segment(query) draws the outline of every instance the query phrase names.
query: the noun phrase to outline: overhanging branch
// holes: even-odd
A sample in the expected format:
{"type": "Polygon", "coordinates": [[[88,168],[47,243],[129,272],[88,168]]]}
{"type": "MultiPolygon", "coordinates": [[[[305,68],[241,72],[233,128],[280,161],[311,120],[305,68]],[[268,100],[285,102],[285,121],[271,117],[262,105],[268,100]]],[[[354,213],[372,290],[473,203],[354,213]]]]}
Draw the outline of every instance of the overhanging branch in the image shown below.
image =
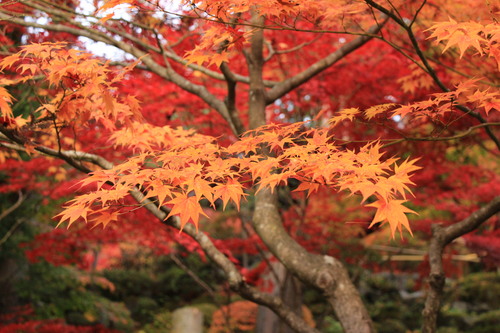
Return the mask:
{"type": "MultiPolygon", "coordinates": [[[[254,287],[247,284],[244,278],[234,264],[221,252],[217,248],[206,234],[198,230],[191,224],[186,224],[182,229],[184,233],[188,235],[199,244],[207,256],[217,267],[223,270],[232,289],[245,298],[258,304],[266,306],[272,310],[292,328],[298,332],[309,333],[320,333],[317,330],[309,326],[302,317],[293,312],[288,305],[284,304],[281,298],[269,294],[263,293],[254,287]]],[[[50,148],[42,146],[37,146],[35,150],[47,156],[63,159],[69,163],[68,160],[72,161],[71,165],[79,170],[87,173],[90,170],[80,162],[86,162],[91,163],[104,169],[111,169],[114,164],[99,155],[78,151],[60,151],[50,148]],[[75,166],[81,166],[81,169],[75,166]]],[[[167,219],[169,211],[164,207],[159,208],[152,200],[146,198],[144,193],[137,189],[132,189],[129,193],[136,201],[142,205],[163,223],[176,229],[181,231],[181,221],[177,216],[173,216],[167,219]]],[[[0,142],[0,146],[19,151],[25,151],[25,148],[20,143],[10,141],[6,135],[1,134],[0,139],[7,140],[12,142],[0,142]]]]}

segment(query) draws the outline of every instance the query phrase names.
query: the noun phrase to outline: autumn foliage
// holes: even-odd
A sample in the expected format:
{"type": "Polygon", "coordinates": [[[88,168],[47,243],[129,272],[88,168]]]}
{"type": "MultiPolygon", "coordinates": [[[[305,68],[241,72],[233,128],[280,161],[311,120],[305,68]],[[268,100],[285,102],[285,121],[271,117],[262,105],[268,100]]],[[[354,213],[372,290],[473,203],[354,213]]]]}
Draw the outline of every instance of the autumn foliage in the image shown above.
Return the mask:
{"type": "MultiPolygon", "coordinates": [[[[271,189],[287,183],[288,179],[297,179],[301,184],[295,191],[314,191],[320,186],[334,187],[362,195],[363,202],[372,195],[378,199],[368,205],[377,209],[372,224],[381,222],[390,224],[392,233],[405,227],[410,232],[410,228],[406,214],[413,212],[402,205],[411,184],[410,174],[417,169],[413,161],[397,162],[392,158],[382,160],[379,143],[368,144],[357,151],[337,147],[329,134],[337,123],[354,116],[357,110],[345,110],[330,119],[331,127],[327,129],[308,129],[308,122],[297,122],[292,125],[267,125],[243,134],[242,139],[227,147],[219,147],[213,137],[203,136],[180,129],[148,126],[132,119],[138,116],[138,104],[129,96],[126,101],[112,95],[111,86],[125,74],[118,74],[109,82],[109,70],[94,59],[88,59],[89,55],[66,49],[64,44],[43,43],[24,47],[22,51],[6,58],[0,64],[2,69],[9,68],[22,61],[17,69],[25,81],[32,79],[37,75],[46,75],[50,88],[55,89],[55,96],[37,109],[40,119],[32,125],[20,117],[14,118],[16,131],[35,131],[42,121],[52,121],[56,126],[52,137],[46,135],[44,142],[50,146],[50,140],[58,140],[57,126],[79,126],[90,122],[114,132],[109,139],[116,147],[124,146],[140,153],[112,169],[95,171],[80,185],[97,184],[98,191],[80,196],[72,201],[61,214],[60,222],[68,221],[70,225],[79,218],[104,225],[117,220],[121,201],[135,188],[144,188],[147,192],[146,198],[157,198],[157,206],[167,205],[171,210],[169,215],[179,215],[183,225],[191,220],[197,227],[200,215],[205,215],[199,202],[204,199],[214,208],[216,200],[221,200],[224,209],[230,200],[238,209],[248,182],[271,189]]],[[[12,98],[4,91],[4,116],[13,118],[8,102],[12,98]]],[[[378,111],[373,108],[365,111],[369,118],[386,109],[382,106],[378,111]]],[[[397,109],[394,114],[403,115],[397,109]]]]}
{"type": "MultiPolygon", "coordinates": [[[[270,267],[265,251],[269,251],[293,276],[321,290],[339,318],[355,313],[360,316],[341,322],[347,333],[373,329],[354,287],[342,295],[335,285],[352,285],[341,260],[352,264],[358,257],[339,258],[347,239],[356,239],[366,249],[399,236],[405,242],[433,242],[440,229],[450,231],[438,254],[439,259],[450,241],[478,228],[479,232],[463,238],[469,249],[483,255],[491,266],[495,245],[485,251],[484,237],[498,238],[498,222],[484,224],[495,212],[500,185],[498,170],[500,105],[498,72],[500,68],[500,26],[497,19],[498,5],[466,1],[280,1],[156,1],[112,0],[94,3],[91,11],[75,1],[49,3],[33,0],[0,6],[0,20],[5,20],[6,53],[0,61],[0,158],[2,172],[13,179],[0,184],[0,192],[39,191],[48,198],[68,200],[55,215],[57,226],[76,227],[93,240],[107,229],[115,242],[132,240],[136,229],[143,245],[162,255],[175,253],[173,242],[212,260],[224,272],[231,288],[247,299],[268,306],[298,332],[311,329],[299,314],[289,315],[282,302],[262,296],[261,273],[270,267]],[[79,36],[111,45],[128,56],[110,60],[89,53],[79,36]],[[206,237],[223,222],[239,238],[237,242],[206,237]],[[26,25],[51,32],[28,37],[29,44],[18,46],[12,32],[26,33],[26,25]],[[252,269],[241,267],[240,252],[266,258],[252,269]],[[454,232],[456,222],[473,220],[476,215],[482,219],[454,232]],[[335,306],[340,299],[354,299],[352,308],[335,306]],[[36,172],[13,177],[23,164],[36,172]],[[176,231],[166,231],[160,223],[145,223],[153,216],[176,231]],[[22,87],[30,87],[34,97],[22,98],[22,87]],[[36,23],[41,12],[51,19],[46,23],[36,23]],[[20,18],[18,13],[35,18],[31,21],[20,18]],[[485,213],[473,215],[484,206],[485,213]]],[[[429,266],[432,278],[445,273],[429,266]]]]}

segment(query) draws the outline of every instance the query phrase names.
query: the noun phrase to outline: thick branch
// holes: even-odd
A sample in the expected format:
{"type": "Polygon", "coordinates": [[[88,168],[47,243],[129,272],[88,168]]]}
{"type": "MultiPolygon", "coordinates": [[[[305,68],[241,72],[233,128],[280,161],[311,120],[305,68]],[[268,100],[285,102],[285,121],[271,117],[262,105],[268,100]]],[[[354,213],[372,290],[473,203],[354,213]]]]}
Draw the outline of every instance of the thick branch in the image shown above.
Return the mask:
{"type": "MultiPolygon", "coordinates": [[[[263,81],[263,68],[264,60],[263,55],[264,37],[263,30],[255,30],[250,39],[250,49],[245,51],[245,55],[249,72],[250,81],[249,92],[248,110],[249,118],[249,125],[250,129],[254,129],[258,127],[266,124],[265,107],[266,93],[263,81]]],[[[259,25],[264,23],[264,18],[255,13],[252,13],[252,23],[259,25]]]]}
{"type": "Polygon", "coordinates": [[[244,132],[244,128],[240,118],[239,117],[236,107],[236,84],[237,82],[235,74],[231,71],[228,65],[225,62],[221,64],[220,68],[225,78],[227,84],[227,88],[228,94],[225,100],[225,102],[228,112],[231,117],[234,124],[239,134],[241,134],[244,132]]]}
{"type": "Polygon", "coordinates": [[[277,196],[267,189],[263,189],[256,195],[255,210],[253,220],[253,227],[269,249],[285,266],[290,272],[306,283],[320,289],[334,310],[346,333],[364,333],[375,332],[371,320],[358,292],[350,279],[347,271],[341,262],[334,258],[329,256],[314,255],[309,253],[290,237],[284,228],[277,206],[277,196]]]}
{"type": "Polygon", "coordinates": [[[302,72],[278,84],[277,84],[267,92],[266,100],[266,104],[270,104],[279,98],[285,95],[297,87],[301,85],[339,61],[352,52],[356,50],[365,44],[375,36],[381,29],[384,24],[377,24],[369,29],[365,35],[360,36],[345,44],[334,52],[330,54],[326,57],[318,61],[302,72]]]}
{"type": "Polygon", "coordinates": [[[423,316],[422,333],[432,333],[436,332],[436,323],[438,314],[440,309],[445,281],[445,274],[442,261],[442,254],[445,247],[455,239],[477,228],[491,217],[500,211],[500,196],[497,196],[488,204],[475,212],[465,219],[455,224],[445,227],[438,225],[433,225],[432,228],[433,235],[430,242],[429,249],[429,262],[430,266],[429,283],[429,291],[426,298],[425,307],[423,311],[423,316]]]}

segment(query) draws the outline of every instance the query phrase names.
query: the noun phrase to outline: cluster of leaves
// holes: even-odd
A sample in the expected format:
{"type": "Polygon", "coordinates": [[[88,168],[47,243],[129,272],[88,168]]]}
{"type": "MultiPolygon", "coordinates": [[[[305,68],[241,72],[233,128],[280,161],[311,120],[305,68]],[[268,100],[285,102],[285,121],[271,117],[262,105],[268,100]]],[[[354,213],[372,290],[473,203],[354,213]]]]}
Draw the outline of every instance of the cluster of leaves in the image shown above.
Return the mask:
{"type": "MultiPolygon", "coordinates": [[[[337,28],[339,19],[345,20],[348,18],[355,21],[357,25],[366,25],[375,23],[371,16],[364,15],[369,11],[369,7],[362,2],[338,1],[334,5],[328,0],[315,1],[271,0],[254,0],[239,2],[226,0],[217,2],[209,1],[181,1],[179,7],[187,13],[175,15],[189,19],[200,19],[197,24],[203,27],[204,32],[195,46],[190,50],[186,51],[185,56],[188,63],[193,63],[220,66],[222,62],[227,62],[240,51],[247,42],[255,29],[261,27],[261,23],[252,22],[249,14],[254,11],[273,24],[266,26],[280,30],[285,26],[297,28],[296,24],[305,29],[310,29],[319,24],[320,28],[325,29],[337,28]],[[306,18],[301,23],[296,20],[290,21],[290,17],[302,17],[306,18]]],[[[113,8],[120,5],[127,4],[130,10],[136,10],[145,6],[144,2],[133,0],[120,1],[116,0],[105,1],[96,11],[105,15],[100,21],[105,22],[114,16],[113,8]]],[[[157,2],[153,7],[154,11],[168,15],[172,14],[170,7],[157,2]]],[[[156,26],[153,18],[148,26],[156,26]]]]}
{"type": "Polygon", "coordinates": [[[220,308],[213,313],[212,324],[208,332],[211,333],[223,333],[232,331],[245,332],[251,332],[255,330],[257,311],[257,305],[254,303],[246,301],[237,301],[220,308]]]}
{"type": "MultiPolygon", "coordinates": [[[[67,221],[71,224],[82,216],[85,220],[96,213],[93,222],[105,224],[117,219],[120,209],[120,202],[131,190],[142,188],[147,191],[146,197],[157,199],[157,206],[168,205],[171,209],[169,215],[179,215],[182,226],[190,220],[197,226],[200,214],[206,216],[199,201],[205,200],[215,209],[217,199],[221,199],[224,209],[230,200],[239,208],[240,202],[245,195],[245,183],[259,184],[259,190],[265,187],[273,189],[279,185],[287,184],[289,179],[296,179],[302,183],[295,191],[315,191],[322,185],[361,194],[364,201],[373,195],[378,199],[368,205],[378,209],[372,224],[389,222],[393,234],[402,227],[410,230],[407,218],[404,213],[412,211],[403,206],[405,195],[409,192],[410,174],[417,169],[413,161],[404,161],[398,165],[395,158],[382,159],[380,144],[369,144],[356,151],[341,149],[331,142],[327,129],[305,129],[306,123],[296,123],[288,126],[268,125],[249,132],[230,147],[221,147],[213,142],[213,138],[192,134],[187,136],[182,129],[172,130],[165,127],[163,133],[156,127],[153,138],[140,142],[136,136],[133,147],[140,149],[146,146],[146,150],[110,170],[94,171],[82,184],[97,183],[97,191],[80,196],[72,200],[70,205],[60,214],[60,223],[67,221]],[[151,140],[158,140],[154,146],[159,150],[151,150],[151,140]],[[173,135],[181,140],[164,140],[173,135]],[[270,153],[261,154],[262,150],[270,153]]],[[[127,141],[124,131],[115,135],[118,144],[123,144],[127,141]]]]}
{"type": "Polygon", "coordinates": [[[460,57],[463,57],[464,53],[471,47],[477,51],[481,56],[485,55],[494,58],[500,70],[500,50],[498,46],[500,39],[500,28],[497,23],[485,24],[478,22],[458,22],[450,18],[448,22],[442,22],[437,24],[430,28],[433,32],[429,38],[435,38],[436,42],[447,41],[442,53],[450,48],[457,46],[460,51],[460,57]]]}
{"type": "Polygon", "coordinates": [[[478,84],[477,80],[467,80],[458,84],[455,90],[441,93],[434,93],[428,100],[414,102],[407,105],[399,105],[394,103],[382,104],[370,107],[362,111],[357,108],[349,108],[340,111],[328,121],[334,126],[345,120],[353,120],[356,116],[361,116],[368,121],[382,115],[389,118],[395,117],[406,118],[423,121],[427,120],[440,121],[446,121],[446,116],[450,114],[461,114],[457,109],[457,105],[470,105],[473,110],[478,110],[486,116],[488,116],[491,110],[500,111],[500,96],[497,91],[490,91],[490,89],[484,89],[478,84]]]}
{"type": "MultiPolygon", "coordinates": [[[[134,67],[136,63],[132,64],[119,73],[110,70],[108,63],[103,63],[90,54],[70,48],[65,42],[32,44],[22,47],[21,51],[6,57],[0,63],[0,72],[9,69],[22,76],[15,80],[2,79],[1,85],[9,85],[43,79],[49,86],[41,89],[37,92],[39,96],[47,96],[46,100],[41,101],[41,106],[33,112],[31,122],[19,116],[15,118],[9,105],[14,101],[5,88],[0,87],[0,109],[2,117],[10,120],[9,125],[17,130],[24,131],[45,128],[53,124],[57,133],[60,127],[88,125],[90,120],[107,129],[115,129],[118,123],[125,126],[134,119],[141,119],[138,101],[132,96],[127,96],[119,99],[116,95],[114,85],[123,79],[124,75],[134,67]]],[[[60,139],[54,135],[51,140],[60,139]]],[[[50,145],[50,138],[45,144],[50,145]]]]}

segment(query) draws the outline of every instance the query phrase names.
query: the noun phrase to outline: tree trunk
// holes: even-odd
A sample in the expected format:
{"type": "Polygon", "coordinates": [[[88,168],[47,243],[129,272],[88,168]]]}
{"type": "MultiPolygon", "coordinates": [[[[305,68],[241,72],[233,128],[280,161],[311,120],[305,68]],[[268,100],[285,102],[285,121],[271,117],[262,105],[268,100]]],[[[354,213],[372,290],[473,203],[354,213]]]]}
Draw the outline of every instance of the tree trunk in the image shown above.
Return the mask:
{"type": "Polygon", "coordinates": [[[500,196],[496,196],[491,202],[479,209],[463,220],[454,224],[444,227],[438,224],[432,225],[432,236],[429,246],[429,262],[430,270],[428,282],[429,288],[426,298],[425,307],[422,313],[423,314],[422,333],[434,333],[437,329],[437,318],[441,307],[441,303],[444,291],[445,281],[446,278],[442,260],[442,255],[445,247],[457,238],[478,228],[478,227],[500,211],[500,196]]]}
{"type": "Polygon", "coordinates": [[[253,222],[254,228],[269,249],[284,265],[294,275],[304,282],[320,289],[335,312],[346,333],[364,333],[374,332],[373,324],[357,290],[350,279],[347,271],[341,262],[332,257],[311,254],[304,249],[289,236],[283,226],[278,210],[276,194],[265,188],[257,194],[253,222]]]}
{"type": "MultiPolygon", "coordinates": [[[[310,254],[289,236],[283,226],[278,207],[277,192],[272,193],[269,189],[260,189],[255,198],[255,209],[253,217],[253,227],[274,256],[295,276],[304,282],[321,290],[335,312],[346,333],[367,333],[374,332],[373,324],[357,290],[350,279],[347,271],[341,262],[332,257],[310,254]]],[[[265,108],[266,104],[266,92],[262,77],[263,67],[263,50],[264,38],[262,30],[256,30],[250,40],[250,50],[245,53],[248,65],[250,80],[249,103],[249,114],[250,128],[253,129],[266,124],[265,108]]],[[[254,12],[252,23],[257,26],[262,25],[263,19],[254,12]]]]}

